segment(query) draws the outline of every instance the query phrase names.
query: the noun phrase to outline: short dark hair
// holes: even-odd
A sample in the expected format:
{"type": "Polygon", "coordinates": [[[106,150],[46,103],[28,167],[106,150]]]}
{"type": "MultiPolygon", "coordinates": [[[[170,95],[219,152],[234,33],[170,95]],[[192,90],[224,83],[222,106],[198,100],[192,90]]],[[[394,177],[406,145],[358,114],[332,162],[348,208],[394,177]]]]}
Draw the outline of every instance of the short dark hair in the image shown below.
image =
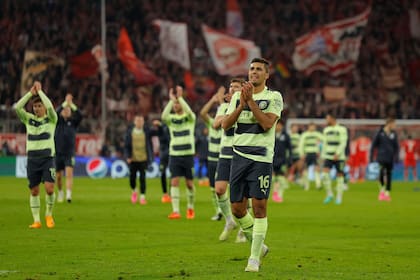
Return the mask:
{"type": "Polygon", "coordinates": [[[267,60],[263,58],[253,58],[251,62],[251,64],[255,62],[264,64],[265,69],[268,74],[269,70],[270,62],[267,60]]]}
{"type": "Polygon", "coordinates": [[[230,82],[231,83],[236,83],[234,82],[239,83],[242,85],[245,81],[245,79],[243,78],[237,77],[235,77],[231,79],[230,82]]]}
{"type": "Polygon", "coordinates": [[[31,100],[32,104],[37,103],[42,103],[42,101],[40,97],[38,96],[33,96],[31,100]]]}
{"type": "Polygon", "coordinates": [[[326,113],[326,117],[329,116],[334,119],[336,119],[335,113],[333,111],[329,111],[326,113]]]}

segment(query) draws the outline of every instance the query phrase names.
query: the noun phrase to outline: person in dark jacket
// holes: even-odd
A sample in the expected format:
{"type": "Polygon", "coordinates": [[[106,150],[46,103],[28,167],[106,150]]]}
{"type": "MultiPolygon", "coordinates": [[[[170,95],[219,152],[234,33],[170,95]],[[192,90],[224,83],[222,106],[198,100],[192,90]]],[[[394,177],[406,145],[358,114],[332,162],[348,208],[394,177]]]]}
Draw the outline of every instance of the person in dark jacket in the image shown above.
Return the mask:
{"type": "Polygon", "coordinates": [[[399,144],[397,134],[395,130],[395,120],[392,118],[387,118],[385,125],[377,133],[373,139],[371,144],[370,157],[370,161],[373,162],[375,155],[376,150],[376,162],[378,162],[380,166],[380,170],[379,179],[381,186],[380,192],[378,198],[381,201],[390,201],[391,199],[390,193],[391,191],[392,171],[394,162],[398,161],[399,148],[399,144]]]}
{"type": "Polygon", "coordinates": [[[151,136],[157,136],[159,139],[159,167],[161,179],[161,184],[163,195],[161,199],[161,203],[171,203],[171,198],[167,191],[167,187],[168,183],[167,182],[166,171],[168,167],[169,159],[169,150],[170,136],[169,132],[168,127],[159,120],[155,119],[152,123],[153,125],[151,131],[151,136]]]}
{"type": "Polygon", "coordinates": [[[140,184],[140,204],[146,204],[147,202],[145,197],[146,189],[146,170],[149,163],[151,163],[153,158],[152,147],[150,132],[149,128],[145,124],[144,116],[139,115],[134,116],[134,125],[131,125],[127,130],[125,137],[125,148],[124,148],[126,160],[129,165],[130,177],[129,181],[132,192],[131,200],[134,205],[137,202],[138,198],[136,190],[136,177],[138,171],[140,174],[139,180],[140,184]]]}
{"type": "Polygon", "coordinates": [[[75,162],[75,157],[76,135],[77,129],[82,119],[82,116],[76,105],[73,102],[73,97],[71,93],[67,93],[65,100],[56,110],[58,116],[58,120],[55,132],[55,142],[56,156],[55,160],[56,170],[56,179],[58,190],[57,202],[63,202],[64,198],[64,193],[62,187],[62,183],[63,171],[65,171],[66,183],[66,199],[69,204],[72,200],[73,178],[73,170],[75,162]]]}

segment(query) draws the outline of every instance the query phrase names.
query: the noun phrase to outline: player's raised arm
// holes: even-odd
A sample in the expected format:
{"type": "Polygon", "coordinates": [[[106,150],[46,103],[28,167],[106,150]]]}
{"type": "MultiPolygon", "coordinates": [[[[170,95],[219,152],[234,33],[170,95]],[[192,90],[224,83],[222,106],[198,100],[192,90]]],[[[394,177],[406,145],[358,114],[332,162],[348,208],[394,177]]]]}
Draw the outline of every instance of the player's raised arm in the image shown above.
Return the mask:
{"type": "Polygon", "coordinates": [[[182,96],[183,94],[183,89],[181,86],[177,86],[176,89],[176,94],[178,101],[182,108],[184,112],[185,113],[191,117],[194,121],[196,118],[195,113],[193,112],[188,104],[184,99],[182,96]]]}
{"type": "Polygon", "coordinates": [[[33,95],[33,93],[32,91],[28,91],[24,96],[22,96],[16,104],[15,107],[16,112],[20,120],[24,123],[26,123],[28,119],[27,117],[27,113],[25,110],[25,106],[29,100],[30,100],[33,95]]]}
{"type": "Polygon", "coordinates": [[[50,120],[54,123],[57,123],[58,118],[55,110],[52,103],[45,93],[42,90],[41,83],[39,82],[35,82],[34,85],[37,93],[45,107],[47,111],[47,115],[50,120]]]}
{"type": "Polygon", "coordinates": [[[169,91],[169,96],[170,100],[169,101],[166,105],[163,111],[162,110],[161,118],[163,122],[167,123],[169,120],[170,115],[174,102],[176,99],[176,97],[173,92],[173,91],[172,87],[169,91]]]}
{"type": "Polygon", "coordinates": [[[220,102],[220,95],[223,95],[225,91],[225,89],[222,85],[218,90],[215,95],[213,95],[210,99],[203,107],[200,111],[200,116],[204,121],[204,122],[208,124],[210,120],[210,115],[209,117],[208,113],[214,104],[219,104],[220,102]]]}

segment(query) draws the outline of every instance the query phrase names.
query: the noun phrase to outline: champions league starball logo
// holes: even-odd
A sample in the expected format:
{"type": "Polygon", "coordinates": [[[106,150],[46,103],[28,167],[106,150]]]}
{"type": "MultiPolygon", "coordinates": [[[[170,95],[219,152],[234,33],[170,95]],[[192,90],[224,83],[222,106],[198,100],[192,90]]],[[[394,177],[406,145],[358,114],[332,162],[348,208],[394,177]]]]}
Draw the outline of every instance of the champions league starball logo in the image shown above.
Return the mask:
{"type": "Polygon", "coordinates": [[[107,165],[104,159],[100,158],[101,157],[97,157],[89,160],[86,165],[86,171],[88,175],[92,178],[102,178],[106,176],[108,169],[107,165]]]}
{"type": "Polygon", "coordinates": [[[380,166],[377,162],[373,162],[369,164],[368,164],[366,172],[366,179],[371,180],[376,180],[378,178],[380,171],[380,166]]]}

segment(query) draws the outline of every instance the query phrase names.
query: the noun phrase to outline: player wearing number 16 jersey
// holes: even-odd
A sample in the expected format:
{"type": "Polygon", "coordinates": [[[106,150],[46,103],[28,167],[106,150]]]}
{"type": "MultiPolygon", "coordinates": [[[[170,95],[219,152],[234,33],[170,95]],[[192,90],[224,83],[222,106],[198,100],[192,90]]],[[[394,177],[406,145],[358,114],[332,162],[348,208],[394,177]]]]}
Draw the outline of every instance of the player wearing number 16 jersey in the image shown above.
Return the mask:
{"type": "Polygon", "coordinates": [[[225,131],[234,126],[233,147],[233,154],[230,177],[230,197],[233,214],[238,221],[246,237],[251,243],[251,253],[245,271],[258,272],[260,264],[260,257],[268,253],[268,248],[263,244],[267,230],[266,206],[270,191],[275,138],[275,124],[280,117],[283,106],[283,100],[280,92],[268,90],[265,83],[269,76],[269,63],[264,59],[256,58],[251,61],[248,73],[249,82],[244,83],[241,92],[235,92],[231,100],[225,117],[222,122],[222,126],[225,131]],[[255,220],[247,210],[248,198],[252,198],[252,204],[255,220]]]}

